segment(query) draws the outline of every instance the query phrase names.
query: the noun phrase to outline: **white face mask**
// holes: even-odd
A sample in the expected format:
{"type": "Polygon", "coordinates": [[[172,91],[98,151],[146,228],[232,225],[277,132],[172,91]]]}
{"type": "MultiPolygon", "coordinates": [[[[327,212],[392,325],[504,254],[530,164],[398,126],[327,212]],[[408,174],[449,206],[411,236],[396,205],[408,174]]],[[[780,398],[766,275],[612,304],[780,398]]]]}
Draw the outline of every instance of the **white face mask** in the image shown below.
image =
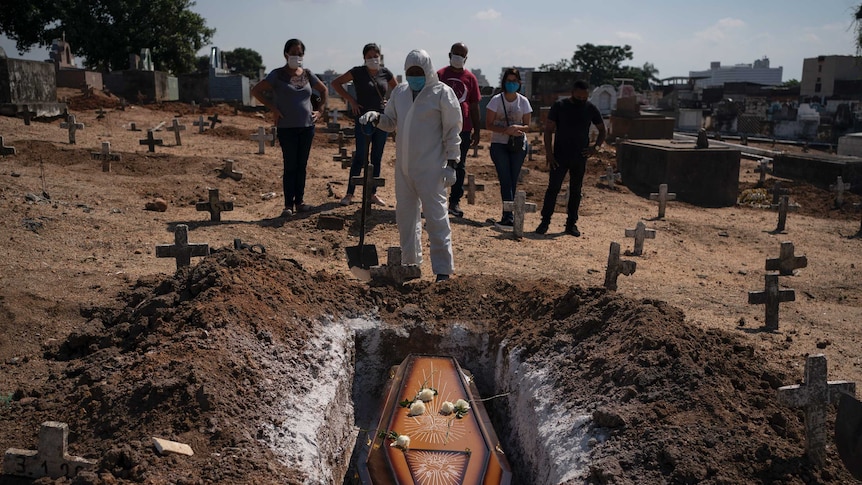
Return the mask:
{"type": "Polygon", "coordinates": [[[380,65],[380,58],[378,57],[373,57],[375,58],[371,58],[365,59],[365,64],[368,68],[373,69],[378,69],[380,65]]]}
{"type": "Polygon", "coordinates": [[[454,68],[459,69],[463,69],[466,59],[466,58],[458,55],[452,54],[450,58],[450,65],[454,68]]]}
{"type": "Polygon", "coordinates": [[[304,56],[293,56],[289,55],[287,61],[288,59],[288,65],[291,69],[295,69],[301,67],[302,67],[303,57],[304,56]]]}

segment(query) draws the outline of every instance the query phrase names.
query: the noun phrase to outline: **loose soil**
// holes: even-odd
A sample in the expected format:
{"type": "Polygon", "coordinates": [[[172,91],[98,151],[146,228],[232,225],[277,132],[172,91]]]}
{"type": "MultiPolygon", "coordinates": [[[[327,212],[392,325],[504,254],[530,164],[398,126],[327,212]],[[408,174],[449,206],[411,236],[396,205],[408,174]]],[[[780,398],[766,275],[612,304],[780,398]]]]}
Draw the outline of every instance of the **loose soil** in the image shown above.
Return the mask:
{"type": "MultiPolygon", "coordinates": [[[[830,440],[826,466],[816,469],[805,459],[802,412],[777,404],[777,387],[801,382],[806,355],[824,352],[829,360],[829,378],[861,381],[862,243],[856,193],[835,209],[831,193],[801,181],[781,180],[800,210],[789,214],[785,233],[775,233],[777,213],[751,204],[709,209],[670,201],[665,219],[656,219],[657,205],[622,186],[604,187],[598,179],[615,160],[615,148],[607,146],[588,164],[578,239],[563,234],[564,206],[559,204],[548,235],[533,235],[539,214],[526,215],[526,237],[518,239],[486,222],[500,216],[499,186],[486,148],[467,167],[485,187],[474,206],[462,202],[465,218],[451,219],[457,276],[435,284],[426,252],[422,278],[400,287],[370,286],[353,278],[347,266],[344,248],[358,244],[358,205],[340,207],[348,175],[333,158],[339,146],[320,123],[310,159],[306,200],[315,210],[282,219],[280,148],[267,146],[262,156],[250,136],[270,122],[263,115],[222,105],[203,108],[206,115],[218,113],[223,123],[201,134],[192,125],[202,111],[181,103],[125,107],[99,92],[84,98],[71,93],[70,109],[85,126],[72,146],[57,119],[24,124],[20,119],[0,117],[0,135],[18,154],[0,158],[0,234],[4,239],[0,285],[0,448],[35,448],[41,422],[64,421],[70,426],[70,453],[98,461],[97,471],[70,479],[41,479],[37,483],[314,483],[301,468],[275,449],[260,423],[289,421],[297,410],[281,409],[267,389],[277,388],[281,396],[302,396],[312,391],[330,354],[313,344],[330,327],[351,318],[367,318],[421,336],[410,349],[434,353],[434,344],[464,325],[492,344],[518,350],[518,360],[548,369],[558,409],[589,413],[606,438],[590,443],[588,471],[566,483],[852,483],[830,440]],[[810,264],[780,283],[796,290],[796,301],[781,304],[779,331],[763,331],[764,308],[747,304],[747,291],[763,291],[764,260],[777,257],[781,242],[790,240],[810,264]],[[641,256],[623,255],[638,263],[634,275],[620,277],[618,292],[601,289],[611,240],[630,252],[634,242],[622,236],[641,219],[658,232],[641,256]],[[191,243],[208,243],[213,253],[177,271],[173,258],[155,258],[155,245],[172,243],[176,225],[187,224],[191,243]],[[150,153],[129,126],[152,127],[177,115],[187,128],[178,147],[171,132],[155,132],[166,144],[150,153]],[[235,204],[217,223],[194,206],[207,198],[207,188],[220,188],[220,197],[235,204]],[[149,443],[152,435],[188,443],[196,451],[193,457],[160,456],[149,443]],[[107,174],[92,156],[105,140],[121,157],[107,174]],[[324,210],[347,221],[342,230],[317,229],[317,219],[324,210]],[[245,174],[238,182],[220,174],[226,158],[245,174]],[[167,202],[166,212],[144,210],[157,197],[167,202]],[[266,250],[232,249],[235,238],[266,250]],[[108,115],[96,120],[100,106],[108,115]]],[[[397,245],[394,205],[371,210],[367,239],[383,256],[387,247],[397,245]]],[[[539,153],[518,187],[540,205],[548,177],[539,153]]],[[[394,204],[394,142],[387,143],[380,196],[394,204]]],[[[506,422],[506,392],[487,403],[501,437],[516,435],[506,422]]],[[[742,160],[739,191],[751,194],[759,177],[754,161],[742,160]]],[[[513,443],[504,443],[520,484],[532,480],[517,469],[525,458],[513,443]]],[[[391,366],[401,362],[408,348],[382,351],[391,366]]],[[[499,393],[490,383],[476,382],[485,395],[499,393]]],[[[2,475],[0,483],[29,483],[2,475]]]]}

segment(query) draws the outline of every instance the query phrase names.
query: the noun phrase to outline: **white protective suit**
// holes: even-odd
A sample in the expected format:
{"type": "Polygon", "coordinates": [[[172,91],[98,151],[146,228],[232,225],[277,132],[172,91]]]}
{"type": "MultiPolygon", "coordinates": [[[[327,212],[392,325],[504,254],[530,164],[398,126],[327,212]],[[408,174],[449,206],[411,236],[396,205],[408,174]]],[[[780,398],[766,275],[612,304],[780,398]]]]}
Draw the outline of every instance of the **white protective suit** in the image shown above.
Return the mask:
{"type": "Polygon", "coordinates": [[[406,82],[399,84],[392,92],[384,112],[380,115],[377,127],[389,133],[397,129],[395,174],[396,218],[402,251],[402,264],[420,264],[422,260],[421,233],[421,215],[423,211],[429,238],[432,269],[435,275],[454,273],[454,265],[447,205],[447,186],[443,179],[448,159],[458,160],[460,156],[459,148],[462,117],[458,100],[453,90],[439,80],[428,54],[423,50],[412,50],[405,60],[405,70],[417,65],[424,70],[426,84],[414,100],[413,92],[406,82]]]}

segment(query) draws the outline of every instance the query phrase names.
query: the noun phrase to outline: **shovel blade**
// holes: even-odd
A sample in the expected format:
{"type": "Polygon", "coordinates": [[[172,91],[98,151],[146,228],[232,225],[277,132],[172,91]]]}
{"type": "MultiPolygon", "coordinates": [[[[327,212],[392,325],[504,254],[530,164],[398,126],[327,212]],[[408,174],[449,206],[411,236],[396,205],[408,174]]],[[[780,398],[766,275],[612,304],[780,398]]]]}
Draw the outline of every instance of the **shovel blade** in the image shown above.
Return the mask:
{"type": "Polygon", "coordinates": [[[847,394],[842,394],[840,398],[835,428],[835,443],[841,459],[851,474],[857,479],[862,480],[862,402],[847,394]]]}
{"type": "Polygon", "coordinates": [[[376,266],[379,264],[376,246],[372,245],[364,245],[360,246],[355,246],[347,247],[346,250],[349,268],[359,268],[363,270],[369,270],[372,266],[376,266]]]}

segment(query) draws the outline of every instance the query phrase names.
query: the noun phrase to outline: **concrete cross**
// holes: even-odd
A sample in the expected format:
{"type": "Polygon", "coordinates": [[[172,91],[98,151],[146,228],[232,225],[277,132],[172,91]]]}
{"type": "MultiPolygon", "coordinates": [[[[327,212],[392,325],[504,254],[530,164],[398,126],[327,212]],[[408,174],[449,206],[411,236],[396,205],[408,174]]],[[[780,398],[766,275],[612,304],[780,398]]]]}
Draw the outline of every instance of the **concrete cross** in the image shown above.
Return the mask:
{"type": "Polygon", "coordinates": [[[758,184],[755,186],[760,187],[764,187],[765,183],[766,174],[768,170],[768,165],[773,159],[766,157],[762,157],[758,162],[758,169],[760,174],[758,184]]]}
{"type": "Polygon", "coordinates": [[[635,229],[625,229],[625,237],[634,237],[634,248],[633,255],[641,255],[643,252],[644,239],[655,239],[656,235],[656,231],[652,229],[647,229],[643,221],[639,221],[637,224],[635,229]]]}
{"type": "Polygon", "coordinates": [[[186,130],[186,125],[180,125],[178,119],[174,118],[171,126],[166,129],[169,131],[173,131],[175,134],[176,146],[182,146],[180,131],[186,130]]]}
{"type": "Polygon", "coordinates": [[[779,289],[778,277],[778,273],[767,273],[765,276],[765,290],[761,292],[754,292],[750,291],[748,294],[748,304],[765,304],[765,329],[774,331],[778,329],[779,304],[783,302],[795,301],[795,291],[791,289],[783,290],[779,289]]]}
{"type": "Polygon", "coordinates": [[[266,130],[262,125],[258,129],[257,134],[251,136],[251,140],[258,141],[258,154],[265,154],[265,143],[269,140],[270,136],[266,134],[266,130]]]}
{"type": "Polygon", "coordinates": [[[129,131],[142,131],[141,129],[137,128],[136,123],[131,121],[129,131]]]}
{"type": "MultiPolygon", "coordinates": [[[[350,178],[350,182],[357,186],[363,186],[363,200],[364,199],[367,193],[369,199],[372,192],[371,188],[385,186],[385,179],[381,177],[373,177],[373,165],[369,162],[365,167],[362,175],[353,177],[350,178]]],[[[366,211],[370,209],[370,203],[366,204],[365,199],[363,202],[363,207],[366,211]]]]}
{"type": "Polygon", "coordinates": [[[419,265],[414,264],[402,265],[402,252],[401,248],[396,246],[387,248],[387,263],[384,265],[373,266],[370,268],[371,280],[377,283],[393,283],[397,285],[401,285],[405,282],[411,280],[416,279],[421,277],[421,269],[419,265]]]}
{"type": "Polygon", "coordinates": [[[777,205],[778,211],[778,221],[776,230],[773,232],[780,233],[785,231],[787,215],[788,211],[795,211],[799,206],[789,204],[789,196],[784,195],[781,196],[779,204],[777,205]]]}
{"type": "Polygon", "coordinates": [[[842,177],[838,176],[835,184],[829,186],[830,190],[836,193],[835,202],[835,207],[840,207],[843,203],[844,190],[848,190],[852,187],[850,183],[844,183],[842,177]]]}
{"type": "Polygon", "coordinates": [[[29,106],[25,104],[21,112],[20,112],[23,118],[25,126],[30,126],[32,118],[38,114],[34,111],[30,111],[29,106]]]}
{"type": "Polygon", "coordinates": [[[227,177],[229,177],[237,181],[241,180],[243,176],[243,172],[235,170],[234,165],[235,161],[230,159],[225,159],[225,165],[222,170],[222,174],[227,177]]]}
{"type": "Polygon", "coordinates": [[[659,204],[658,214],[658,218],[660,219],[665,217],[665,211],[668,200],[676,200],[676,193],[668,193],[668,184],[660,184],[659,191],[658,193],[650,193],[649,200],[658,200],[659,204]]]}
{"type": "Polygon", "coordinates": [[[92,159],[100,159],[102,162],[102,172],[111,172],[111,161],[120,161],[120,155],[115,153],[110,153],[110,142],[102,142],[101,147],[102,145],[101,152],[91,152],[92,159]]]}
{"type": "Polygon", "coordinates": [[[104,119],[106,115],[106,113],[102,107],[100,107],[99,110],[96,111],[97,115],[96,119],[99,120],[104,119]]]}
{"type": "Polygon", "coordinates": [[[17,154],[16,153],[16,149],[15,148],[10,146],[10,147],[5,146],[4,140],[2,136],[0,136],[0,156],[13,155],[17,154]]]}
{"type": "Polygon", "coordinates": [[[513,236],[519,238],[523,237],[524,231],[524,219],[526,213],[534,213],[537,211],[537,207],[535,203],[530,203],[526,202],[526,191],[518,191],[515,196],[515,201],[503,201],[503,211],[512,211],[514,215],[513,228],[513,236]]]}
{"type": "Polygon", "coordinates": [[[846,393],[855,396],[856,386],[854,381],[827,381],[827,360],[823,354],[816,354],[807,356],[804,372],[804,383],[800,385],[783,386],[778,389],[778,398],[780,403],[791,407],[803,409],[806,438],[806,455],[812,464],[819,467],[825,465],[827,438],[827,404],[838,403],[841,393],[846,393]]]}
{"type": "Polygon", "coordinates": [[[156,245],[156,258],[172,257],[176,259],[177,269],[186,266],[190,266],[190,261],[191,257],[200,257],[209,255],[209,246],[204,243],[199,243],[189,244],[188,239],[188,225],[180,224],[176,226],[175,235],[175,245],[156,245]]]}
{"type": "Polygon", "coordinates": [[[484,148],[484,146],[477,144],[471,147],[473,151],[471,155],[469,155],[473,158],[478,158],[478,152],[479,150],[484,148]]]}
{"type": "Polygon", "coordinates": [[[612,291],[617,290],[617,279],[620,274],[628,276],[633,274],[636,270],[636,261],[620,260],[620,244],[616,242],[611,242],[604,284],[605,288],[612,291]]]}
{"type": "Polygon", "coordinates": [[[78,129],[84,129],[85,125],[82,123],[77,123],[75,115],[68,115],[68,121],[60,123],[60,128],[68,130],[69,136],[69,144],[76,144],[75,134],[78,129]]]}
{"type": "Polygon", "coordinates": [[[211,123],[210,124],[210,128],[213,129],[215,128],[217,123],[221,123],[223,121],[218,119],[218,113],[215,113],[215,114],[207,118],[211,123]]]}
{"type": "Polygon", "coordinates": [[[50,421],[42,423],[40,428],[37,451],[12,448],[6,450],[3,463],[3,470],[4,474],[26,477],[34,479],[48,476],[53,479],[64,477],[70,478],[75,476],[82,471],[95,469],[96,462],[68,454],[68,425],[61,422],[50,421]]]}
{"type": "Polygon", "coordinates": [[[163,139],[154,139],[153,130],[148,130],[147,139],[139,140],[139,145],[148,145],[148,152],[155,152],[154,148],[156,145],[161,146],[163,145],[163,139]]]}
{"type": "Polygon", "coordinates": [[[273,125],[271,128],[269,138],[271,147],[275,147],[276,146],[277,136],[277,126],[273,125]]]}
{"type": "Polygon", "coordinates": [[[219,189],[215,188],[210,188],[208,191],[208,201],[196,203],[196,211],[208,211],[211,216],[211,221],[221,221],[221,212],[226,211],[234,211],[234,206],[232,201],[223,201],[219,200],[219,189]]]}
{"type": "Polygon", "coordinates": [[[611,165],[607,165],[606,170],[606,174],[601,176],[600,175],[600,180],[604,180],[609,188],[614,188],[615,182],[621,180],[621,173],[615,173],[614,169],[611,165]]]}
{"type": "Polygon", "coordinates": [[[479,192],[484,191],[484,184],[477,184],[475,181],[475,175],[471,174],[467,174],[467,200],[468,204],[473,205],[475,204],[475,196],[477,191],[479,192]]]}
{"type": "Polygon", "coordinates": [[[772,206],[776,206],[779,204],[779,200],[780,196],[785,195],[789,195],[790,190],[782,187],[781,181],[776,180],[774,184],[772,189],[767,190],[772,193],[772,206]]]}
{"type": "Polygon", "coordinates": [[[794,269],[807,267],[808,262],[806,256],[794,256],[794,246],[792,242],[786,241],[781,243],[780,250],[780,256],[776,259],[767,259],[765,269],[769,271],[779,271],[779,275],[785,276],[794,274],[794,269]]]}
{"type": "Polygon", "coordinates": [[[198,120],[193,122],[193,125],[199,127],[199,133],[204,133],[207,124],[204,120],[204,116],[200,115],[198,120]]]}

